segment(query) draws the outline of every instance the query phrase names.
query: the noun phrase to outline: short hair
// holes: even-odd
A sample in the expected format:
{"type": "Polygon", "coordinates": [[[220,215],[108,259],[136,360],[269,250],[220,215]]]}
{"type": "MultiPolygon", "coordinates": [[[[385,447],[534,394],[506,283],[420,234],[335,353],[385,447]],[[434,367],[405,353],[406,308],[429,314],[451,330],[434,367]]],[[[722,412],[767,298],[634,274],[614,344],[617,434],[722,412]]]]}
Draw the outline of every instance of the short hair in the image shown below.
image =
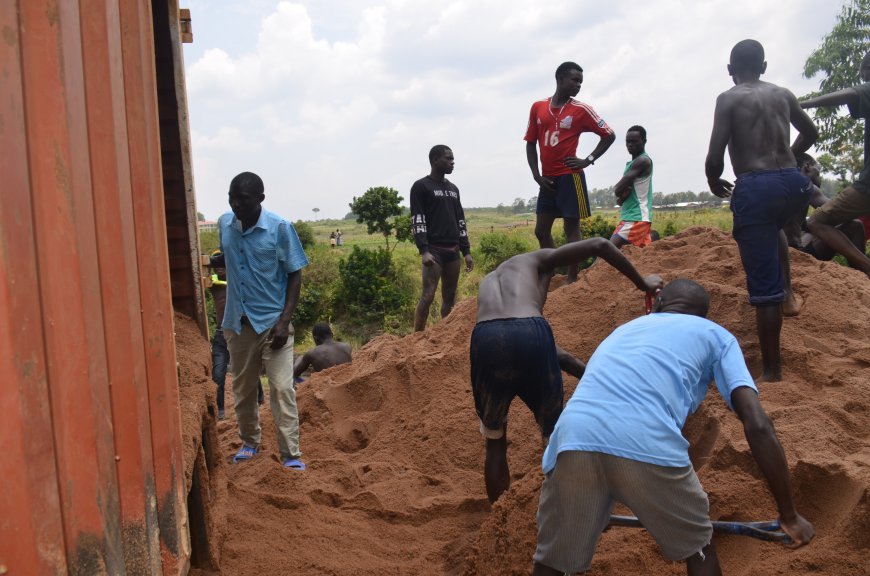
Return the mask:
{"type": "Polygon", "coordinates": [[[445,154],[448,151],[452,149],[448,146],[443,144],[439,144],[432,147],[429,152],[429,158],[430,164],[445,154]]]}
{"type": "Polygon", "coordinates": [[[647,136],[645,128],[639,125],[632,125],[625,133],[632,132],[636,132],[640,133],[642,140],[645,141],[647,140],[647,136]]]}
{"type": "Polygon", "coordinates": [[[710,299],[708,293],[701,285],[696,282],[686,278],[678,278],[668,283],[661,291],[661,297],[665,301],[673,297],[684,299],[693,309],[693,314],[706,318],[709,308],[710,299]]]}
{"type": "Polygon", "coordinates": [[[730,56],[730,63],[732,74],[735,72],[745,72],[753,74],[759,74],[763,73],[764,55],[764,48],[758,41],[751,39],[747,39],[739,42],[733,47],[730,56]]]}
{"type": "Polygon", "coordinates": [[[318,322],[313,326],[312,331],[313,338],[316,344],[320,344],[322,342],[327,338],[332,337],[333,335],[330,325],[326,322],[318,322]]]}
{"type": "Polygon", "coordinates": [[[583,73],[583,69],[575,62],[568,61],[564,62],[558,66],[555,72],[555,77],[557,81],[569,74],[571,70],[576,70],[583,73]]]}
{"type": "Polygon", "coordinates": [[[262,180],[257,174],[250,172],[242,172],[233,178],[230,184],[230,189],[236,189],[242,191],[248,192],[255,195],[263,194],[264,190],[264,185],[262,180]]]}
{"type": "Polygon", "coordinates": [[[805,152],[796,155],[797,167],[802,168],[809,165],[813,165],[817,163],[816,159],[807,153],[805,152]]]}

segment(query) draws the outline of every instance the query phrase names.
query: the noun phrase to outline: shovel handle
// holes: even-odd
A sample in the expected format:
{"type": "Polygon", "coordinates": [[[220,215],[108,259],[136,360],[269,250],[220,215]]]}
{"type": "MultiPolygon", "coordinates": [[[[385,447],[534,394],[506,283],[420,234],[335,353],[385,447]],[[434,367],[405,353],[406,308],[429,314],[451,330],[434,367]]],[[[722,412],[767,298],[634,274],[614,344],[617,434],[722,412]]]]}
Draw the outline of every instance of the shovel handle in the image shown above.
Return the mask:
{"type": "MultiPolygon", "coordinates": [[[[785,533],[780,531],[780,525],[778,521],[749,522],[719,521],[712,521],[714,532],[722,534],[742,535],[766,541],[788,544],[792,542],[791,538],[785,533]]],[[[630,516],[610,515],[610,525],[614,526],[637,527],[642,527],[641,523],[636,517],[630,516]]]]}

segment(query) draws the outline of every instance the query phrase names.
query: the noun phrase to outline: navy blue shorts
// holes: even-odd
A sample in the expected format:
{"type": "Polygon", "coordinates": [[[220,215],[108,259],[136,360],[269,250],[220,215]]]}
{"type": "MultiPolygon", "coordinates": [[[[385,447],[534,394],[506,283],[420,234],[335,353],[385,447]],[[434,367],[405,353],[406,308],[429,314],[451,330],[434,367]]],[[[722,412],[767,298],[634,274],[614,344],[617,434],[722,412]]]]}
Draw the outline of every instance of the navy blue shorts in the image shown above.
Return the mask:
{"type": "Polygon", "coordinates": [[[537,200],[536,213],[541,214],[554,214],[563,218],[587,218],[591,216],[591,212],[586,184],[585,173],[581,172],[558,176],[546,176],[553,181],[556,191],[555,195],[540,190],[537,200]]]}
{"type": "Polygon", "coordinates": [[[531,409],[544,436],[550,435],[562,410],[563,404],[563,390],[561,370],[558,361],[555,342],[549,324],[541,317],[490,320],[478,323],[475,327],[471,339],[470,352],[472,388],[476,409],[486,436],[490,437],[486,432],[504,430],[511,401],[517,396],[531,409]]]}
{"type": "Polygon", "coordinates": [[[795,167],[781,170],[767,170],[744,173],[737,177],[730,205],[733,216],[733,235],[738,245],[743,266],[746,273],[750,304],[760,306],[782,303],[785,297],[782,272],[780,267],[778,251],[779,232],[788,219],[806,211],[811,193],[810,180],[795,167]]]}

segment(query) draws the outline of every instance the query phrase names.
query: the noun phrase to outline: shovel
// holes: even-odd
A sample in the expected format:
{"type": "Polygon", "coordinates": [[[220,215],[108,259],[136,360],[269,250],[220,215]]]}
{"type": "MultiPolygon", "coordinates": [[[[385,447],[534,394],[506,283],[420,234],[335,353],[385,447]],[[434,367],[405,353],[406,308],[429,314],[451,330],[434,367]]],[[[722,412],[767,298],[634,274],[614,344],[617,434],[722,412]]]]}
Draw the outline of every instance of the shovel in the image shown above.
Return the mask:
{"type": "MultiPolygon", "coordinates": [[[[791,538],[780,530],[780,523],[776,520],[771,521],[751,522],[719,521],[712,521],[713,529],[716,533],[748,536],[760,540],[788,544],[792,542],[791,538]]],[[[642,527],[641,522],[634,516],[611,515],[609,524],[613,526],[642,527]]]]}

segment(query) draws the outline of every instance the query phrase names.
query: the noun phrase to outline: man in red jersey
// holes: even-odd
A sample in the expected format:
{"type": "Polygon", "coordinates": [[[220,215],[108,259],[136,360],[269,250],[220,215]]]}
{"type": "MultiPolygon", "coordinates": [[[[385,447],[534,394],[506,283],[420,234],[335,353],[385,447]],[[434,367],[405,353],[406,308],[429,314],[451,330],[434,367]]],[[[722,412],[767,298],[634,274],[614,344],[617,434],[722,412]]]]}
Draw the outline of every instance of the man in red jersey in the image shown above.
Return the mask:
{"type": "MultiPolygon", "coordinates": [[[[541,248],[553,248],[552,225],[556,218],[562,217],[567,243],[581,240],[579,220],[591,215],[584,170],[603,154],[615,140],[615,133],[595,112],[591,107],[574,99],[583,83],[583,69],[575,62],[564,62],[556,70],[557,87],[553,96],[532,104],[525,138],[527,158],[533,177],[540,187],[537,203],[535,233],[541,248]],[[590,155],[583,159],[576,158],[576,153],[579,137],[584,132],[593,132],[600,137],[599,143],[590,155]],[[540,146],[541,166],[539,171],[537,146],[540,146]]],[[[568,283],[577,279],[578,265],[569,266],[568,283]]]]}

